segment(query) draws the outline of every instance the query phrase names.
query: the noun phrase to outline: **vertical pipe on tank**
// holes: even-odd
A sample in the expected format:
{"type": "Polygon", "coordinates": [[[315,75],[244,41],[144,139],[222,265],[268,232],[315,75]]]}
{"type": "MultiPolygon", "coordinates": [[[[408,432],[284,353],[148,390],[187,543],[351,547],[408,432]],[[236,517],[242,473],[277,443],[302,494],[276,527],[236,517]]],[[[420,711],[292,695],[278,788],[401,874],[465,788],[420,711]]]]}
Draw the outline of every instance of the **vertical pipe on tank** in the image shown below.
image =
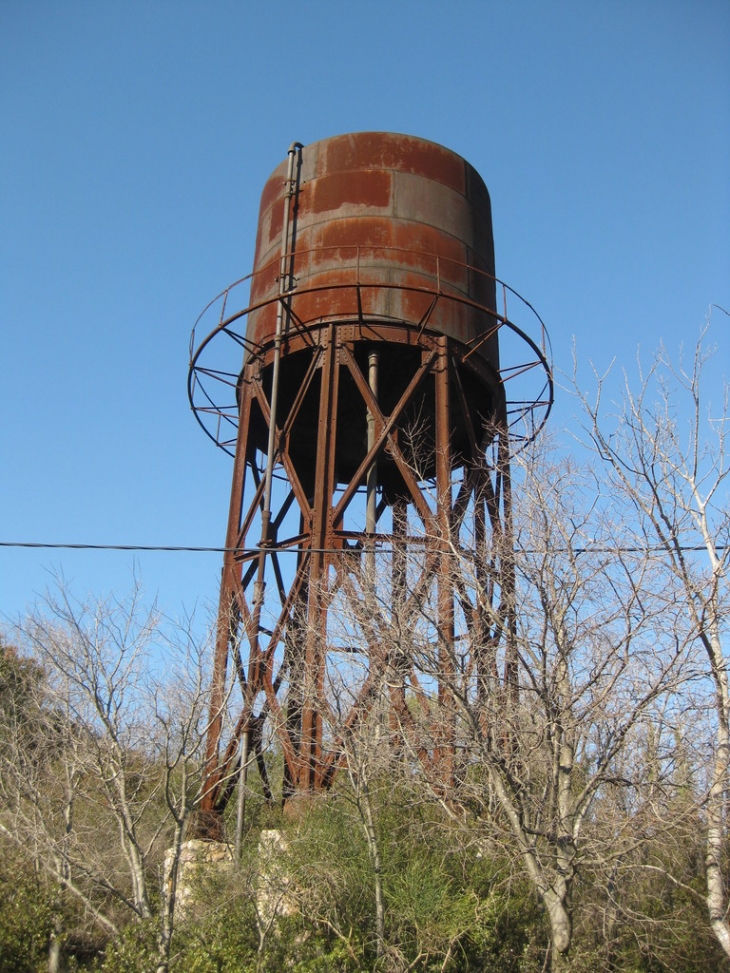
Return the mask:
{"type": "MultiPolygon", "coordinates": [[[[271,488],[274,459],[276,425],[278,406],[278,393],[282,343],[284,328],[284,302],[281,298],[277,306],[277,313],[272,374],[271,411],[267,448],[267,459],[263,500],[262,525],[262,546],[268,541],[271,505],[271,488]]],[[[295,193],[294,164],[295,155],[304,147],[301,143],[293,142],[288,151],[288,166],[285,191],[279,279],[279,292],[280,298],[289,290],[289,275],[287,265],[289,257],[289,229],[291,210],[291,200],[295,193]]]]}
{"type": "Polygon", "coordinates": [[[245,816],[245,794],[247,779],[248,758],[250,730],[246,729],[242,735],[240,751],[240,762],[237,801],[237,810],[235,840],[235,860],[240,862],[242,854],[243,832],[245,816]]]}
{"type": "MultiPolygon", "coordinates": [[[[376,508],[377,476],[377,461],[373,461],[367,472],[366,485],[366,533],[373,536],[376,530],[377,512],[376,508]]],[[[370,389],[376,402],[378,397],[378,377],[379,355],[378,351],[371,351],[368,357],[368,380],[370,389]]],[[[375,440],[375,416],[369,408],[367,414],[367,447],[368,453],[372,450],[375,440]]],[[[369,582],[374,585],[375,579],[375,561],[374,538],[370,537],[370,549],[367,555],[367,567],[369,582]]]]}
{"type": "MultiPolygon", "coordinates": [[[[270,413],[263,498],[261,534],[259,549],[257,577],[254,587],[254,598],[252,627],[253,645],[257,648],[261,612],[264,599],[266,549],[270,541],[271,497],[273,470],[275,459],[281,350],[284,331],[285,307],[283,297],[290,288],[289,272],[287,264],[291,257],[289,250],[289,230],[291,215],[291,201],[296,191],[296,181],[294,177],[295,156],[304,146],[298,142],[293,142],[288,151],[288,163],[285,187],[279,278],[279,296],[274,343],[270,413]]],[[[241,850],[245,811],[248,759],[250,740],[250,715],[242,734],[235,847],[237,858],[241,850]]],[[[250,706],[253,707],[257,686],[251,686],[252,680],[250,672],[249,687],[251,694],[250,706]]]]}
{"type": "Polygon", "coordinates": [[[452,653],[455,633],[454,604],[454,576],[451,556],[454,526],[451,516],[453,505],[452,496],[450,422],[451,373],[448,340],[444,335],[439,340],[439,361],[435,377],[435,409],[436,413],[435,448],[438,561],[437,585],[439,646],[438,651],[439,671],[444,674],[438,685],[438,698],[442,724],[439,728],[440,746],[437,750],[443,782],[448,787],[453,786],[455,746],[455,715],[451,688],[454,684],[454,662],[452,653]]]}

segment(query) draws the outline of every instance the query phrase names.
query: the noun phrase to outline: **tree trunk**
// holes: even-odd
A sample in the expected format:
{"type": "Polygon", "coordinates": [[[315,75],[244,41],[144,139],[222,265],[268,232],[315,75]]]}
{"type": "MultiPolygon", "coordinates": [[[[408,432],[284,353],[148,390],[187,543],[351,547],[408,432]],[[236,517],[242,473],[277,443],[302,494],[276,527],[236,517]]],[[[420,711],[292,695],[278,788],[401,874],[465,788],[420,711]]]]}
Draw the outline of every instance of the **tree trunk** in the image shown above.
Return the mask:
{"type": "Polygon", "coordinates": [[[60,916],[55,916],[49,942],[48,955],[48,973],[61,973],[62,968],[61,957],[60,935],[62,931],[62,921],[60,916]]]}
{"type": "Polygon", "coordinates": [[[61,957],[59,941],[54,932],[51,934],[48,953],[48,973],[60,973],[61,968],[60,963],[60,957],[61,957]]]}
{"type": "Polygon", "coordinates": [[[572,935],[572,922],[570,914],[563,899],[551,889],[543,895],[543,900],[546,906],[549,918],[552,946],[552,967],[553,971],[564,968],[556,965],[556,961],[567,953],[571,943],[572,935]]]}
{"type": "Polygon", "coordinates": [[[366,838],[368,851],[373,869],[374,881],[375,911],[376,954],[379,958],[383,954],[385,934],[385,921],[384,902],[382,884],[382,865],[370,800],[369,792],[365,784],[364,800],[361,812],[363,819],[363,828],[366,838]]]}
{"type": "Polygon", "coordinates": [[[727,675],[719,650],[712,658],[716,686],[718,715],[717,744],[713,780],[707,803],[707,830],[706,859],[707,905],[710,924],[713,932],[725,953],[730,957],[730,924],[727,917],[728,904],[723,863],[725,855],[726,837],[725,815],[726,811],[726,787],[730,748],[730,733],[728,713],[728,696],[727,675]]]}

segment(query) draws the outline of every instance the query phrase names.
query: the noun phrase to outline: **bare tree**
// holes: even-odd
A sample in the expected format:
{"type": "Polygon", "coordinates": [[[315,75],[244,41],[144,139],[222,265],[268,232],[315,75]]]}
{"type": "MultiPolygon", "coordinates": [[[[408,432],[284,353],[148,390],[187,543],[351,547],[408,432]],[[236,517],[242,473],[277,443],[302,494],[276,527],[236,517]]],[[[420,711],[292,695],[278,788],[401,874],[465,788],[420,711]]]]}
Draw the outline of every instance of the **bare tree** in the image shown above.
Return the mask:
{"type": "MultiPolygon", "coordinates": [[[[379,597],[377,584],[363,587],[363,597],[332,602],[331,614],[349,611],[340,642],[384,646],[374,661],[393,704],[389,719],[411,780],[418,776],[454,823],[470,831],[482,855],[509,847],[543,901],[550,924],[553,969],[561,968],[572,941],[572,897],[577,873],[597,854],[611,856],[610,842],[599,847],[590,812],[600,789],[610,783],[643,786],[640,779],[630,779],[626,753],[663,703],[687,676],[688,645],[672,637],[672,611],[658,583],[654,561],[625,552],[625,539],[592,471],[559,458],[553,443],[525,454],[515,464],[514,528],[517,550],[512,604],[493,596],[494,579],[484,567],[505,559],[487,548],[506,542],[501,535],[464,544],[463,517],[458,540],[449,529],[423,547],[440,550],[441,568],[425,583],[423,565],[399,563],[400,592],[379,597]],[[452,610],[444,610],[444,590],[455,592],[452,610]]],[[[393,578],[393,567],[382,563],[373,577],[393,578]]]]}
{"type": "MultiPolygon", "coordinates": [[[[632,544],[660,567],[668,597],[682,607],[676,616],[675,638],[699,646],[705,657],[704,673],[709,679],[713,716],[707,741],[707,780],[704,822],[706,837],[706,899],[711,929],[730,958],[730,935],[727,858],[728,840],[728,771],[730,767],[730,697],[727,668],[729,660],[725,646],[730,618],[730,435],[729,388],[727,382],[718,382],[714,402],[708,398],[705,378],[710,354],[705,346],[706,328],[688,359],[675,367],[662,346],[635,385],[625,376],[622,402],[616,410],[605,402],[604,380],[598,379],[595,397],[581,396],[588,417],[592,445],[610,474],[610,487],[631,510],[632,544]]],[[[704,722],[704,699],[694,700],[696,717],[704,722]]],[[[702,688],[699,684],[695,692],[702,697],[702,688]]]]}
{"type": "Polygon", "coordinates": [[[124,918],[157,921],[159,972],[167,969],[173,927],[179,862],[185,824],[200,799],[202,751],[206,714],[207,645],[198,645],[190,629],[163,623],[156,611],[142,608],[138,586],[128,599],[77,603],[63,585],[17,628],[17,644],[43,671],[35,696],[23,712],[4,712],[6,745],[1,750],[3,805],[0,815],[1,832],[27,852],[109,935],[116,935],[124,918]]]}

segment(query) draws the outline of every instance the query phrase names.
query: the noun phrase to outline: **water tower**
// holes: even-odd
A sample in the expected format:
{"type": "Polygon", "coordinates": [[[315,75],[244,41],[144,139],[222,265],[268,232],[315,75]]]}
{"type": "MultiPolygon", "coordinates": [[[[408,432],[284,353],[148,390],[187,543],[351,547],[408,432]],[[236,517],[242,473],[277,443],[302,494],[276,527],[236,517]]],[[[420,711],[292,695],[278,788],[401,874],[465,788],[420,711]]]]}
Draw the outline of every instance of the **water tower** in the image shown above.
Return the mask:
{"type": "MultiPolygon", "coordinates": [[[[501,641],[500,679],[510,681],[509,620],[511,565],[509,452],[537,435],[552,405],[552,387],[543,324],[528,304],[495,277],[490,201],[483,179],[465,160],[437,143],[390,133],[355,133],[303,146],[296,142],[265,185],[261,202],[253,272],[218,296],[202,314],[193,333],[189,387],[190,401],[203,428],[234,460],[212,687],[205,798],[197,826],[199,837],[222,838],[224,812],[237,786],[243,798],[249,766],[258,768],[267,795],[279,788],[282,801],[328,788],[339,768],[342,736],[370,712],[386,671],[391,722],[407,725],[411,699],[419,695],[436,707],[448,707],[448,652],[444,656],[443,679],[418,672],[418,662],[399,649],[392,626],[408,627],[408,613],[430,593],[436,606],[432,623],[439,639],[457,639],[461,619],[483,628],[479,643],[492,645],[491,666],[501,641]],[[493,613],[469,609],[451,568],[454,552],[469,559],[493,613]],[[267,765],[266,744],[275,748],[284,771],[275,785],[267,765]],[[515,324],[520,314],[531,319],[526,329],[515,324]]],[[[448,739],[437,754],[424,752],[423,759],[448,759],[448,739]]]]}

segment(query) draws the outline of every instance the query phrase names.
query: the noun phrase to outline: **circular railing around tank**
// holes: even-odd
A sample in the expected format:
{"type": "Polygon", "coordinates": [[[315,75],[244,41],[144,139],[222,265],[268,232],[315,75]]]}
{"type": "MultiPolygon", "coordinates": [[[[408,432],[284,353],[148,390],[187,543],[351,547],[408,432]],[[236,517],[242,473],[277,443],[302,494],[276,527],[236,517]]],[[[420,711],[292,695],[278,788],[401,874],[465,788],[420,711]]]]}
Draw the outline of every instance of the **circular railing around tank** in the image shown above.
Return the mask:
{"type": "MultiPolygon", "coordinates": [[[[547,329],[535,308],[508,284],[478,268],[447,258],[406,249],[368,245],[364,247],[334,247],[298,252],[281,260],[287,267],[293,255],[298,262],[306,255],[325,253],[329,256],[345,250],[356,257],[343,269],[353,277],[300,286],[294,276],[293,286],[255,303],[247,303],[255,276],[272,272],[270,267],[239,279],[214,298],[200,313],[191,333],[188,390],[190,404],[202,429],[221,448],[233,456],[238,424],[237,385],[244,359],[263,352],[266,346],[252,341],[240,325],[254,312],[281,301],[289,313],[289,336],[321,326],[322,315],[308,322],[291,313],[291,302],[299,296],[319,292],[355,291],[358,306],[362,306],[361,294],[368,289],[408,291],[429,296],[435,301],[454,302],[487,316],[490,326],[467,342],[466,359],[497,332],[499,336],[500,379],[504,385],[510,441],[517,448],[533,440],[544,426],[553,404],[552,353],[547,329]],[[362,279],[366,263],[360,259],[364,253],[409,255],[433,259],[433,275],[419,274],[424,284],[362,279]],[[474,300],[448,280],[456,267],[495,287],[502,307],[488,307],[474,300]],[[513,319],[527,315],[530,327],[539,333],[536,341],[513,319]],[[235,371],[231,370],[232,350],[227,342],[235,344],[235,371]],[[197,344],[197,336],[203,328],[206,336],[197,344]]],[[[405,326],[431,333],[427,323],[420,321],[402,321],[405,326]]],[[[373,320],[365,315],[364,324],[373,320]]]]}

